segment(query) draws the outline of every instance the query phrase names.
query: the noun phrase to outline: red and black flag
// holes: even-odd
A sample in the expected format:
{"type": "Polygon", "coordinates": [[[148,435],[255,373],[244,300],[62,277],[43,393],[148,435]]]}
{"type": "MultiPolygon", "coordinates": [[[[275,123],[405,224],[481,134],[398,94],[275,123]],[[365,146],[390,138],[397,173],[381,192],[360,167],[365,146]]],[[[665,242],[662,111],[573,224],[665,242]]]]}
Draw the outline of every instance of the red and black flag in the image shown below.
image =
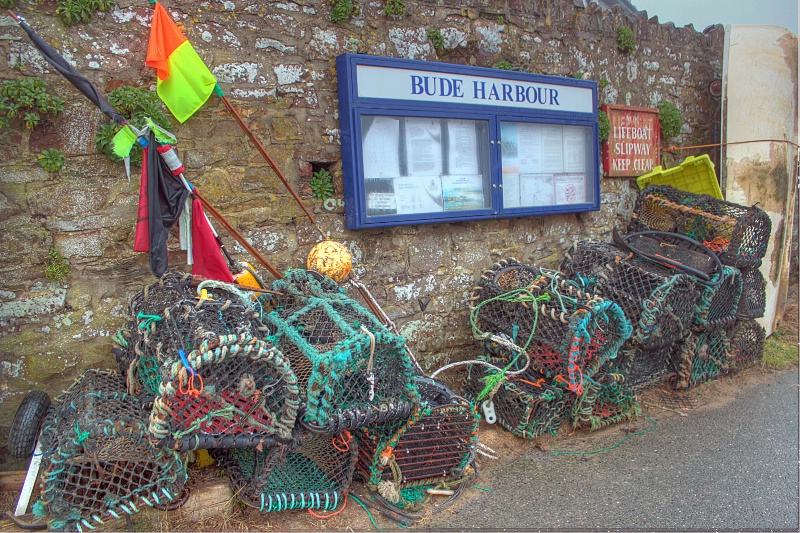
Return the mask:
{"type": "Polygon", "coordinates": [[[51,65],[104,113],[118,125],[124,125],[127,121],[124,116],[120,114],[94,86],[90,81],[80,74],[53,48],[47,43],[32,29],[26,24],[23,18],[15,16],[20,26],[24,29],[35,46],[47,61],[51,65]]]}

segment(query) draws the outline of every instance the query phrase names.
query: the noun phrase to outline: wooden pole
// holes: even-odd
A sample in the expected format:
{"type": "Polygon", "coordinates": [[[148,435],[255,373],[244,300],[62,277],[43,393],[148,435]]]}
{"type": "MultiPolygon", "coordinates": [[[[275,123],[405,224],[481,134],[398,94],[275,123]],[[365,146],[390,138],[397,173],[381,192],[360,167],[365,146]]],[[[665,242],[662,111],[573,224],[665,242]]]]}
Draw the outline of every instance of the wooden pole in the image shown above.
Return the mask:
{"type": "Polygon", "coordinates": [[[324,240],[325,235],[294,189],[260,142],[255,136],[236,110],[231,104],[225,95],[221,95],[221,99],[228,110],[256,148],[269,164],[287,189],[307,216],[319,233],[324,240]]]}

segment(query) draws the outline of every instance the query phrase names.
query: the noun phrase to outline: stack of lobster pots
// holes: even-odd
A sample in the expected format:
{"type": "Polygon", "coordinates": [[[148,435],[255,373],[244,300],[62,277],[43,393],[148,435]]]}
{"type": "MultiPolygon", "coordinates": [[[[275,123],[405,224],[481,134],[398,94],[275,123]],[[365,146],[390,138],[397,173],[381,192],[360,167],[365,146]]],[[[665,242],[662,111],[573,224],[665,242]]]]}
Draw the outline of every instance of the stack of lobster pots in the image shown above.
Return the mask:
{"type": "Polygon", "coordinates": [[[765,280],[759,269],[767,248],[772,222],[763,210],[731,203],[708,195],[694,194],[666,186],[651,186],[639,192],[627,235],[615,234],[614,243],[578,242],[562,265],[562,269],[574,276],[583,276],[598,284],[600,292],[618,302],[634,326],[634,333],[621,351],[617,364],[628,374],[629,384],[639,389],[656,384],[670,375],[676,389],[685,390],[731,371],[755,364],[762,358],[765,330],[754,320],[765,313],[765,280]]]}

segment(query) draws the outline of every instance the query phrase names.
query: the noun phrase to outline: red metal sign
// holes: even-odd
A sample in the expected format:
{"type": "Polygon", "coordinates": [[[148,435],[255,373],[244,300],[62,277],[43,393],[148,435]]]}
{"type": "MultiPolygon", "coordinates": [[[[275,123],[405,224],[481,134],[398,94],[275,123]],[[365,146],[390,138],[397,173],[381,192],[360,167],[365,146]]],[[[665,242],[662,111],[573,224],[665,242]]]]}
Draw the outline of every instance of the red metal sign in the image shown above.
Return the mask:
{"type": "Polygon", "coordinates": [[[605,105],[601,108],[608,116],[610,124],[610,131],[608,139],[603,145],[603,161],[604,171],[607,176],[630,177],[637,177],[651,172],[655,166],[660,165],[660,132],[659,113],[658,109],[612,105],[605,105]]]}

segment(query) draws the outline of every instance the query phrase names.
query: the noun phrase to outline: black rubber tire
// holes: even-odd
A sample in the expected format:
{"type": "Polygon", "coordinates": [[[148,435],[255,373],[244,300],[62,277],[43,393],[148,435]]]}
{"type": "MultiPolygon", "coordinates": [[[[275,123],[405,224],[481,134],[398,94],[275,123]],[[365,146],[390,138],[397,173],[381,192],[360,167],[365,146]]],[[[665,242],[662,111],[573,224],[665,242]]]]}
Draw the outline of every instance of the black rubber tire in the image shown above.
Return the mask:
{"type": "Polygon", "coordinates": [[[50,396],[43,390],[31,390],[23,399],[17,411],[10,428],[7,448],[10,455],[16,458],[29,458],[34,450],[40,427],[41,422],[50,403],[50,396]]]}

